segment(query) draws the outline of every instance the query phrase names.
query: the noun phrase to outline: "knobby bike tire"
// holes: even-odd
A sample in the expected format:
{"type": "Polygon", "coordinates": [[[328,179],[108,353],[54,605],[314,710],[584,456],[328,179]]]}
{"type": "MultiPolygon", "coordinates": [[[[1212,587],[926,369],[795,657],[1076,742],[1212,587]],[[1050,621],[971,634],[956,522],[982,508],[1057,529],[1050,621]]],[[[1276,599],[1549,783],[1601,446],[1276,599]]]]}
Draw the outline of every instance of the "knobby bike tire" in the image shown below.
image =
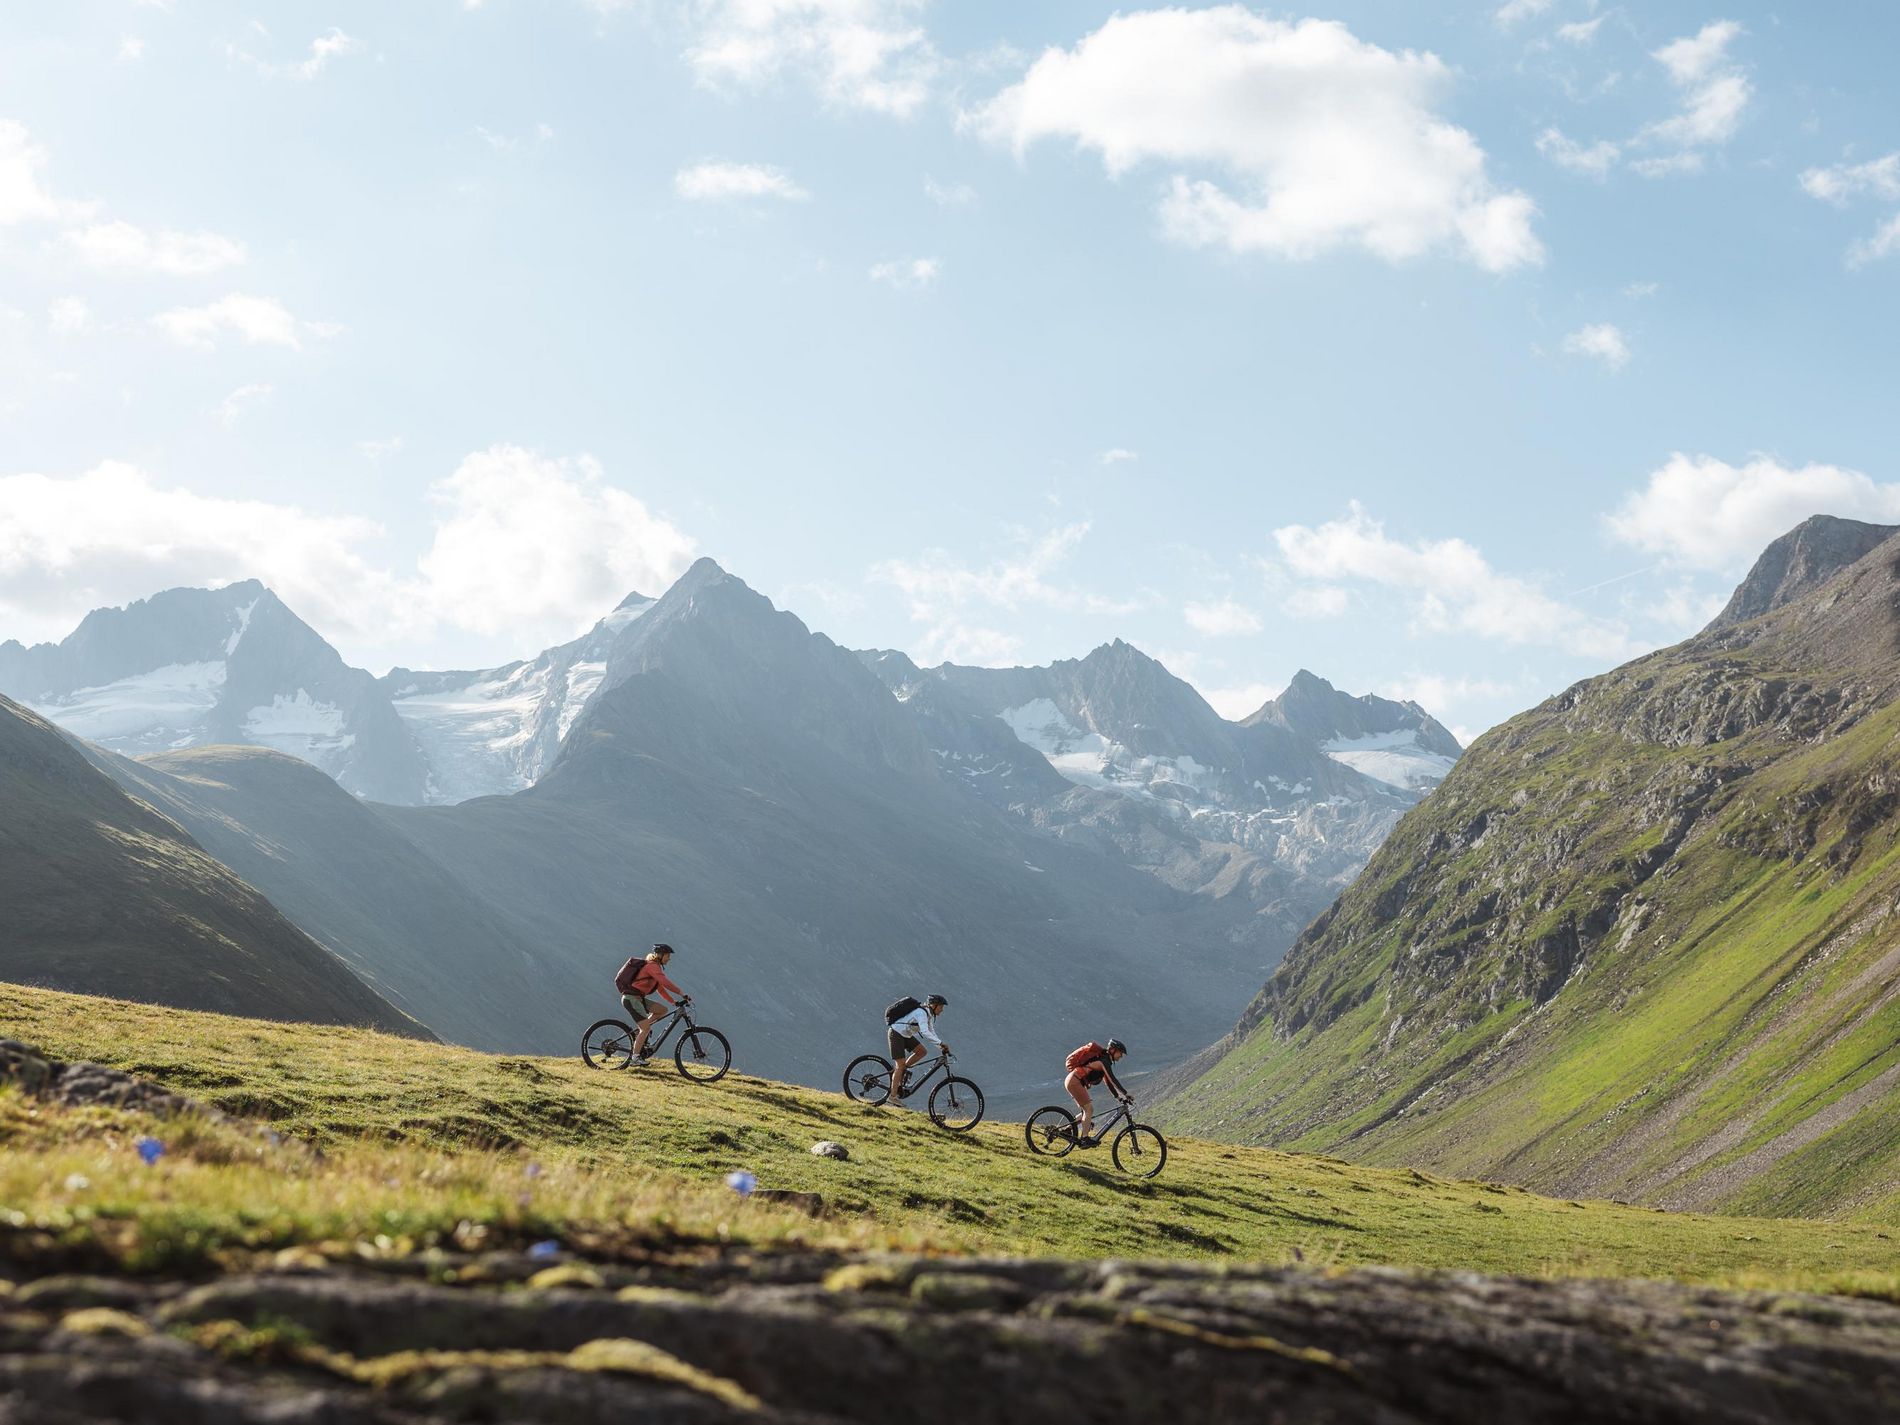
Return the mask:
{"type": "Polygon", "coordinates": [[[1036,1110],[1025,1123],[1025,1140],[1030,1151],[1039,1155],[1061,1157],[1073,1150],[1076,1143],[1076,1120],[1074,1114],[1057,1106],[1049,1106],[1036,1110]]]}
{"type": "Polygon", "coordinates": [[[928,1102],[928,1116],[941,1128],[954,1132],[967,1132],[974,1128],[984,1115],[985,1103],[982,1091],[974,1082],[964,1077],[951,1075],[933,1089],[928,1102]]]}
{"type": "Polygon", "coordinates": [[[1153,1178],[1165,1167],[1168,1151],[1166,1141],[1158,1131],[1145,1124],[1131,1123],[1120,1132],[1113,1141],[1112,1155],[1116,1166],[1129,1175],[1140,1178],[1153,1178]]]}
{"type": "Polygon", "coordinates": [[[728,1072],[731,1061],[730,1043],[721,1032],[706,1026],[699,1026],[685,1032],[676,1046],[674,1056],[677,1070],[684,1077],[702,1083],[716,1082],[728,1072]]]}
{"type": "Polygon", "coordinates": [[[583,1036],[581,1050],[582,1058],[590,1068],[623,1070],[632,1062],[632,1043],[635,1033],[632,1026],[616,1019],[604,1019],[591,1026],[583,1036]],[[607,1031],[619,1031],[615,1035],[607,1031]]]}
{"type": "Polygon", "coordinates": [[[888,1101],[893,1066],[883,1057],[867,1053],[852,1061],[844,1071],[843,1086],[846,1096],[852,1101],[869,1105],[877,1105],[888,1101]]]}

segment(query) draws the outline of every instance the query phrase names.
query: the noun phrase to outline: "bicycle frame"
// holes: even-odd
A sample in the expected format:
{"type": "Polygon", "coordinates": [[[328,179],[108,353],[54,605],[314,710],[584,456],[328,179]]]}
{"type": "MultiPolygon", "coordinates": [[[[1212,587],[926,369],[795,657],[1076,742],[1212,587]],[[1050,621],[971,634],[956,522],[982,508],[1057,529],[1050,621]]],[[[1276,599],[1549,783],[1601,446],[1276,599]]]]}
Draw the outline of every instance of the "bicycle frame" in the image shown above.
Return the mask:
{"type": "MultiPolygon", "coordinates": [[[[932,1081],[940,1074],[949,1075],[950,1056],[939,1053],[932,1061],[928,1069],[920,1072],[914,1067],[906,1072],[905,1087],[898,1096],[900,1101],[909,1098],[916,1092],[932,1081]]],[[[895,1073],[895,1065],[891,1071],[895,1073]]]]}
{"type": "Polygon", "coordinates": [[[676,1004],[671,1013],[658,1024],[650,1034],[646,1046],[646,1057],[658,1057],[673,1033],[683,1023],[688,1029],[697,1028],[690,1015],[688,1005],[676,1004]]]}
{"type": "MultiPolygon", "coordinates": [[[[1134,1123],[1132,1102],[1117,1100],[1114,1110],[1104,1116],[1096,1116],[1093,1125],[1095,1138],[1099,1141],[1106,1141],[1115,1125],[1125,1120],[1129,1123],[1134,1123]]],[[[1078,1125],[1080,1121],[1080,1115],[1076,1114],[1078,1125]]]]}

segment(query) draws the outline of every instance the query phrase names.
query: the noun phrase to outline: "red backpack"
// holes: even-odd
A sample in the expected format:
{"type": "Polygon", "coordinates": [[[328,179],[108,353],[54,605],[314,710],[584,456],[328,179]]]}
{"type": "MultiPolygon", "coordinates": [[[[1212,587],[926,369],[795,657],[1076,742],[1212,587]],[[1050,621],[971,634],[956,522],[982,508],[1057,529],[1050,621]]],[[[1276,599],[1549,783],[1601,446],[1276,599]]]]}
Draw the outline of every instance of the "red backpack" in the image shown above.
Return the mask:
{"type": "Polygon", "coordinates": [[[1089,1064],[1105,1059],[1108,1053],[1104,1046],[1094,1041],[1090,1041],[1070,1053],[1065,1060],[1065,1067],[1071,1071],[1083,1068],[1089,1064]]]}

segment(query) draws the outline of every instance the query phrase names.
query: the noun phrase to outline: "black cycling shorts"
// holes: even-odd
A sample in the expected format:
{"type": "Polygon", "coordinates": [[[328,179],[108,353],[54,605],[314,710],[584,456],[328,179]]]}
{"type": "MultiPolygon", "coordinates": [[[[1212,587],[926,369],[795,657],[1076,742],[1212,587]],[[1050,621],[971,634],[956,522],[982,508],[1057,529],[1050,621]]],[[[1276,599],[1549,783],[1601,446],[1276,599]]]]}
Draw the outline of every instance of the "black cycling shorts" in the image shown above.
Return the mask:
{"type": "Polygon", "coordinates": [[[887,1033],[889,1052],[893,1059],[901,1058],[916,1050],[920,1041],[916,1038],[903,1034],[891,1028],[887,1033]]]}

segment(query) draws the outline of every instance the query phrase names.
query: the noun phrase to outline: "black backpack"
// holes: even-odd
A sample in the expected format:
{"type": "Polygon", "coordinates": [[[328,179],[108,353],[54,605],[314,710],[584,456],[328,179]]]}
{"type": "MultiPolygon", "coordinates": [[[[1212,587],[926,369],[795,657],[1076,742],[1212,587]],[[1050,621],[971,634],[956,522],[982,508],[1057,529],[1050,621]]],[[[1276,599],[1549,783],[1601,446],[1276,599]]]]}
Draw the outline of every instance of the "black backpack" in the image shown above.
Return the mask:
{"type": "Polygon", "coordinates": [[[886,1022],[888,1026],[922,1008],[922,1002],[913,996],[906,996],[892,1003],[886,1010],[886,1022]]]}

